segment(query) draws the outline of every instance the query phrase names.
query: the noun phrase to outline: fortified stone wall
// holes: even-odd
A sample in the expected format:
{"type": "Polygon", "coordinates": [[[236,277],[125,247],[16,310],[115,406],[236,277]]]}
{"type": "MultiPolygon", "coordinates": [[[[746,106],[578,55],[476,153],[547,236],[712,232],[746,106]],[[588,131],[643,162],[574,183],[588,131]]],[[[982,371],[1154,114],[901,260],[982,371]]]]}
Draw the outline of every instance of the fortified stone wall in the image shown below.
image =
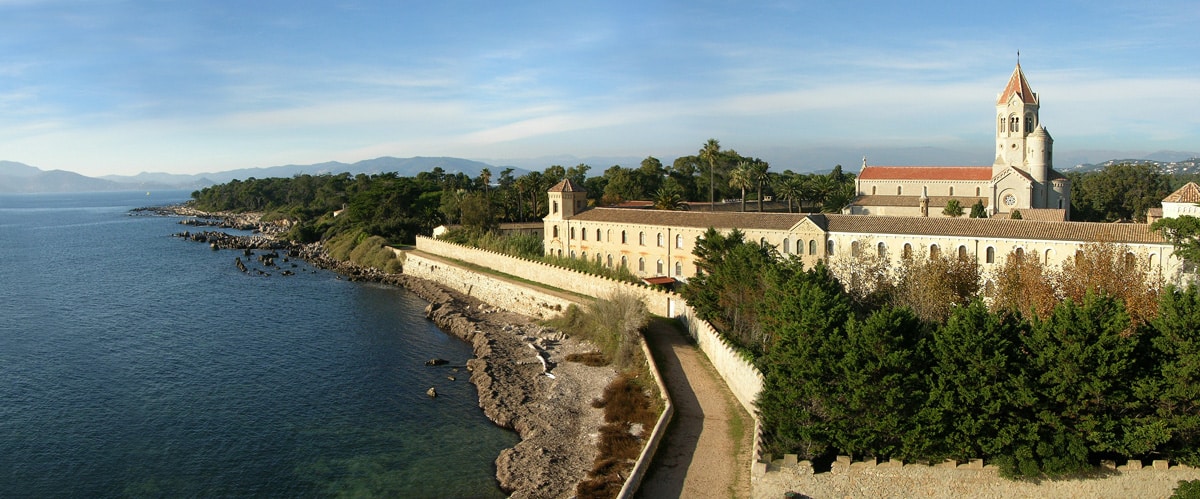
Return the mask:
{"type": "Polygon", "coordinates": [[[528,287],[517,285],[486,275],[428,259],[415,254],[408,253],[403,273],[437,282],[462,293],[508,311],[532,317],[545,319],[556,315],[567,308],[572,302],[560,297],[538,292],[528,287]]]}
{"type": "Polygon", "coordinates": [[[756,415],[753,404],[762,387],[762,376],[753,365],[721,338],[710,324],[696,317],[695,312],[680,295],[648,287],[582,273],[574,270],[419,236],[416,243],[418,250],[486,267],[511,275],[568,291],[594,297],[605,297],[618,290],[632,293],[642,299],[651,313],[678,319],[684,323],[693,338],[716,369],[729,388],[748,413],[756,415]]]}

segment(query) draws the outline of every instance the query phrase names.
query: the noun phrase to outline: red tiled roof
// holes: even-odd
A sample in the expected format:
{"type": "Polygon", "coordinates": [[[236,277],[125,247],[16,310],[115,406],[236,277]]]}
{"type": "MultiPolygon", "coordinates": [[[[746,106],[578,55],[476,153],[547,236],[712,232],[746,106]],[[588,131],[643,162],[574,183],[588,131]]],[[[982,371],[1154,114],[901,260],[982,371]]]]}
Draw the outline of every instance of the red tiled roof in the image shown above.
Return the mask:
{"type": "Polygon", "coordinates": [[[548,192],[586,192],[586,190],[577,186],[569,179],[564,179],[550,188],[548,192]]]}
{"type": "Polygon", "coordinates": [[[1037,100],[1036,96],[1031,89],[1018,63],[1006,87],[998,99],[997,104],[1004,104],[1014,94],[1018,95],[1025,104],[1037,104],[1037,100]]]}
{"type": "MultiPolygon", "coordinates": [[[[1027,208],[1014,210],[1020,212],[1022,216],[1021,220],[1044,221],[1056,221],[1061,222],[1066,220],[1066,209],[1041,208],[1027,208]]],[[[1011,213],[998,213],[992,218],[1005,219],[1009,219],[1011,215],[1011,213]]]]}
{"type": "Polygon", "coordinates": [[[667,276],[662,276],[658,277],[652,277],[643,279],[646,283],[653,285],[672,285],[676,283],[676,281],[674,278],[667,276]]]}
{"type": "Polygon", "coordinates": [[[1200,186],[1193,182],[1189,182],[1182,187],[1162,200],[1163,202],[1180,203],[1200,203],[1200,186]]]}
{"type": "Polygon", "coordinates": [[[960,181],[987,181],[992,179],[992,167],[988,166],[866,166],[859,175],[860,180],[937,180],[960,181]]]}

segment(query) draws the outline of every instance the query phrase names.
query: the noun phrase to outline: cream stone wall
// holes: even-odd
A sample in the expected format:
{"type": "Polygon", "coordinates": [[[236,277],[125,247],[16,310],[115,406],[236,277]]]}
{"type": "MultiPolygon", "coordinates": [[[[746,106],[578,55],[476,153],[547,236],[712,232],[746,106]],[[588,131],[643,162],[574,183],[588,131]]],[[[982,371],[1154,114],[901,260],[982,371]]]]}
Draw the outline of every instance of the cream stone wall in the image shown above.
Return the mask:
{"type": "Polygon", "coordinates": [[[928,196],[969,197],[988,197],[990,181],[960,181],[938,180],[858,180],[857,195],[918,196],[924,194],[928,196]]]}
{"type": "MultiPolygon", "coordinates": [[[[942,256],[965,256],[976,261],[980,266],[985,288],[994,275],[1004,264],[1009,255],[1019,249],[1026,255],[1035,255],[1043,265],[1060,267],[1071,259],[1088,244],[1082,242],[1027,239],[977,238],[962,238],[945,236],[843,233],[830,233],[829,238],[833,243],[833,258],[854,256],[856,241],[859,254],[878,255],[880,242],[891,266],[895,268],[903,264],[905,245],[909,246],[913,257],[927,257],[933,254],[933,246],[942,256]]],[[[1168,244],[1120,244],[1121,249],[1138,263],[1147,267],[1151,277],[1168,282],[1176,282],[1181,268],[1181,262],[1173,256],[1172,247],[1168,244]]]]}
{"type": "Polygon", "coordinates": [[[404,266],[404,274],[422,278],[440,283],[466,295],[474,297],[499,308],[535,318],[546,319],[557,315],[571,304],[576,302],[546,293],[540,293],[535,289],[510,283],[506,281],[451,265],[448,265],[408,252],[404,266]]]}

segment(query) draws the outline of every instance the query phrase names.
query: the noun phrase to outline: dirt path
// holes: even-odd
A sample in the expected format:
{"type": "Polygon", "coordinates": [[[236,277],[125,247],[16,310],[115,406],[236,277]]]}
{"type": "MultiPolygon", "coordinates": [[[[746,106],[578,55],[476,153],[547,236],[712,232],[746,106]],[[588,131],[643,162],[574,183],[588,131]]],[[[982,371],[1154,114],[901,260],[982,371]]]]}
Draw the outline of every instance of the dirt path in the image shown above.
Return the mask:
{"type": "Polygon", "coordinates": [[[658,365],[676,410],[673,420],[637,496],[647,498],[684,497],[723,497],[744,498],[750,496],[749,458],[753,425],[749,416],[737,402],[705,356],[686,336],[677,323],[668,319],[656,318],[646,333],[648,343],[658,365]]]}

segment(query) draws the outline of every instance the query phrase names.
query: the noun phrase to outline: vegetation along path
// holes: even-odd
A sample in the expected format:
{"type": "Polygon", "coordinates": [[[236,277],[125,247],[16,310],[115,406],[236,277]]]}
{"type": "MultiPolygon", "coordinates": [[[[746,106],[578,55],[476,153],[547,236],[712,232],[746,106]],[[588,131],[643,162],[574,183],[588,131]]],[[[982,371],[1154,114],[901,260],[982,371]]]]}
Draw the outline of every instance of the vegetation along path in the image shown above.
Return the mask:
{"type": "Polygon", "coordinates": [[[646,339],[665,382],[676,411],[672,422],[639,492],[639,497],[730,497],[741,498],[750,496],[750,480],[749,467],[753,427],[752,419],[736,401],[707,358],[688,338],[676,321],[656,317],[646,331],[646,339]]]}

